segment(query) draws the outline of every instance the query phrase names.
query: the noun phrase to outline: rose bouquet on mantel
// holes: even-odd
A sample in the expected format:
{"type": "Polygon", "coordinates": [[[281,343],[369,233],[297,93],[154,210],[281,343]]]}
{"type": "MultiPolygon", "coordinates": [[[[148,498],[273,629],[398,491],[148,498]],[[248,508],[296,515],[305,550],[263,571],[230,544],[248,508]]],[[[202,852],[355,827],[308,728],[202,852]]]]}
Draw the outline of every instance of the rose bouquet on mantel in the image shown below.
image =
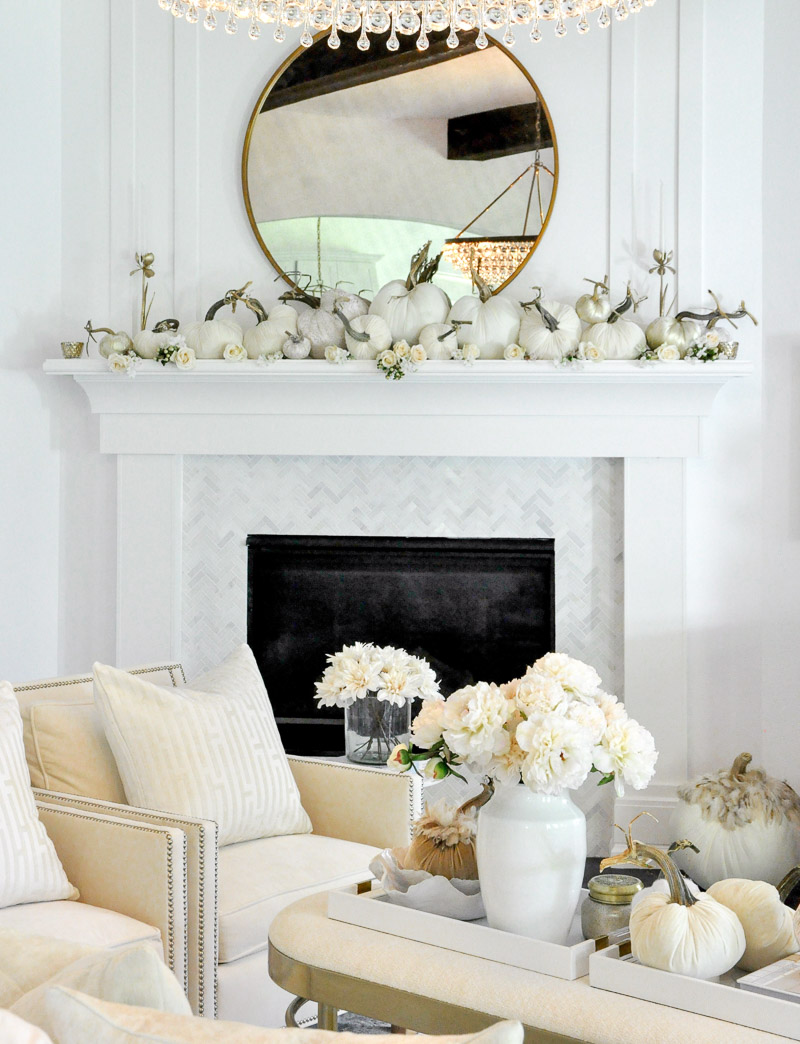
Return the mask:
{"type": "Polygon", "coordinates": [[[549,653],[536,661],[522,677],[501,685],[483,682],[463,687],[445,699],[427,699],[411,727],[411,743],[398,743],[387,763],[398,772],[414,770],[425,761],[424,775],[441,780],[463,766],[499,784],[491,800],[479,812],[476,853],[484,903],[490,926],[557,942],[565,942],[579,897],[586,855],[585,817],[567,795],[596,771],[601,785],[613,781],[620,796],[626,784],[642,790],[653,777],[657,753],[652,735],[628,714],[616,697],[601,690],[601,680],[594,668],[562,653],[549,653]]]}
{"type": "Polygon", "coordinates": [[[383,764],[392,748],[399,743],[408,743],[412,702],[417,699],[428,702],[441,699],[436,675],[426,660],[390,646],[379,647],[369,643],[355,643],[327,657],[329,665],[316,685],[318,707],[339,707],[345,710],[346,755],[351,761],[383,764]]]}

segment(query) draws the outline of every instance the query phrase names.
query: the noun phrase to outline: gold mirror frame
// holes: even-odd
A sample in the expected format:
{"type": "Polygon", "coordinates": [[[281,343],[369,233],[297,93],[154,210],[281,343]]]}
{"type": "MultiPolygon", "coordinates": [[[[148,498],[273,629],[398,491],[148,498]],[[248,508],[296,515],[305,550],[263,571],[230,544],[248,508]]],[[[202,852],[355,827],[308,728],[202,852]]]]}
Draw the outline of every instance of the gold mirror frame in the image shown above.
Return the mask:
{"type": "MultiPolygon", "coordinates": [[[[266,99],[287,68],[302,54],[306,53],[307,48],[299,46],[275,71],[258,98],[247,125],[242,152],[241,171],[243,198],[249,223],[259,245],[270,264],[291,289],[299,289],[298,285],[282,268],[271,253],[260,232],[251,207],[248,174],[248,165],[251,142],[256,120],[266,99]]],[[[544,221],[534,244],[523,261],[511,276],[493,290],[496,295],[517,278],[535,253],[549,225],[558,190],[559,178],[559,153],[557,137],[548,105],[536,82],[522,63],[510,50],[497,40],[489,37],[489,45],[499,48],[502,53],[515,64],[534,90],[550,129],[554,156],[552,192],[544,221]]],[[[312,46],[329,36],[329,29],[315,34],[312,46]]]]}

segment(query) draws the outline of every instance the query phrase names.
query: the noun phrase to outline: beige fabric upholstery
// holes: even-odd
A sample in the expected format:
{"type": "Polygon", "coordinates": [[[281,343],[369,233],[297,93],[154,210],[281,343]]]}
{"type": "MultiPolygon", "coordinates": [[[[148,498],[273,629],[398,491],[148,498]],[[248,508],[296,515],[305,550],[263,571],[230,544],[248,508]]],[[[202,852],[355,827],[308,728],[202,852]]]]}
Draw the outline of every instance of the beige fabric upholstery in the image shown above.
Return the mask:
{"type": "Polygon", "coordinates": [[[18,999],[10,1008],[14,1013],[58,1039],[60,1034],[51,1024],[45,995],[53,986],[64,986],[100,1000],[129,1005],[135,1005],[181,1015],[191,1015],[191,1009],[183,991],[175,977],[152,950],[144,946],[138,946],[121,951],[110,952],[99,949],[45,977],[41,983],[18,999]]]}
{"type": "Polygon", "coordinates": [[[92,796],[108,801],[125,803],[125,792],[113,755],[106,739],[100,718],[93,701],[68,703],[50,702],[34,704],[30,707],[29,724],[36,761],[32,773],[36,786],[56,792],[92,796]]]}
{"type": "MultiPolygon", "coordinates": [[[[0,910],[0,933],[12,931],[59,941],[62,947],[75,947],[75,960],[90,949],[101,947],[107,950],[116,950],[136,944],[147,944],[163,961],[164,947],[160,931],[155,927],[110,909],[105,909],[82,902],[58,901],[45,903],[25,904],[0,910]]],[[[0,1007],[4,1006],[0,996],[0,1007]]]]}
{"type": "MultiPolygon", "coordinates": [[[[234,1022],[208,1022],[98,1001],[65,988],[54,988],[48,998],[48,1005],[59,1034],[60,1044],[85,1044],[89,1039],[95,1044],[133,1044],[137,1042],[158,1042],[162,1044],[204,1044],[218,1041],[227,1044],[363,1044],[363,1036],[347,1033],[335,1034],[316,1029],[265,1029],[234,1022]]],[[[502,1023],[476,1034],[466,1036],[416,1037],[415,1044],[522,1044],[522,1027],[517,1023],[502,1023]]],[[[388,1035],[376,1035],[369,1038],[371,1044],[396,1044],[396,1038],[388,1035]]]]}
{"type": "Polygon", "coordinates": [[[117,805],[93,799],[36,791],[37,798],[48,803],[182,830],[187,841],[186,858],[188,910],[187,926],[188,940],[188,996],[195,1014],[215,1017],[216,971],[218,948],[218,920],[213,914],[217,905],[217,879],[218,865],[217,826],[214,822],[186,818],[174,814],[141,809],[125,805],[117,805]]]}
{"type": "Polygon", "coordinates": [[[348,762],[290,756],[289,762],[300,792],[301,801],[312,822],[314,833],[382,848],[409,845],[412,822],[422,811],[422,779],[411,773],[398,775],[380,767],[359,766],[348,762]]]}
{"type": "Polygon", "coordinates": [[[267,947],[269,924],[277,912],[289,903],[314,891],[339,887],[372,879],[369,864],[376,853],[374,848],[328,837],[308,834],[259,839],[221,848],[219,862],[219,914],[220,936],[219,963],[224,964],[267,947]]]}
{"type": "MultiPolygon", "coordinates": [[[[218,965],[217,1019],[243,1022],[259,1026],[278,1027],[285,1025],[285,1012],[295,996],[275,984],[269,975],[269,950],[265,949],[226,964],[218,965]],[[253,988],[254,982],[259,984],[258,990],[253,988]]],[[[304,1008],[303,1014],[313,1012],[313,1008],[304,1008]]]]}
{"type": "Polygon", "coordinates": [[[37,1027],[31,1025],[8,1011],[0,1010],[0,1040],[5,1044],[53,1044],[51,1038],[37,1027]]]}
{"type": "Polygon", "coordinates": [[[38,801],[40,817],[58,852],[67,873],[80,891],[84,902],[121,913],[159,929],[163,939],[166,962],[185,990],[187,981],[186,882],[186,836],[180,829],[109,816],[38,801]]]}

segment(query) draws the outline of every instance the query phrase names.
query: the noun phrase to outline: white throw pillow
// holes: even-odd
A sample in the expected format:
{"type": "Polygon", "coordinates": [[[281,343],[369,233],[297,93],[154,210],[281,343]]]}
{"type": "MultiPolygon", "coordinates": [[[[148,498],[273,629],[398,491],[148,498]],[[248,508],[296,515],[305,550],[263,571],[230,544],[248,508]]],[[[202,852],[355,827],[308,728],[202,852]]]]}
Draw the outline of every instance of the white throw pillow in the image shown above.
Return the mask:
{"type": "Polygon", "coordinates": [[[265,687],[251,649],[243,644],[218,666],[186,687],[167,689],[120,670],[99,664],[94,665],[95,701],[130,804],[217,821],[220,845],[263,837],[311,832],[311,823],[300,802],[299,793],[286,758],[265,687]]]}
{"type": "Polygon", "coordinates": [[[13,1014],[7,1011],[0,1010],[0,1040],[5,1044],[53,1044],[51,1038],[37,1027],[25,1022],[13,1014]]]}
{"type": "Polygon", "coordinates": [[[78,894],[69,882],[52,843],[39,819],[31,785],[23,744],[23,725],[17,700],[10,682],[0,681],[0,908],[24,903],[77,898],[78,894]]]}
{"type": "MultiPolygon", "coordinates": [[[[145,1044],[217,1044],[302,1044],[363,1044],[365,1036],[349,1033],[335,1033],[314,1029],[262,1028],[241,1023],[168,1015],[144,1009],[100,1002],[68,989],[58,987],[49,991],[47,1001],[51,1022],[60,1044],[145,1044]]],[[[417,1035],[413,1037],[414,1044],[523,1044],[523,1028],[519,1022],[500,1022],[478,1033],[458,1036],[439,1036],[417,1035]]],[[[397,1035],[369,1035],[369,1044],[396,1044],[397,1035]]]]}

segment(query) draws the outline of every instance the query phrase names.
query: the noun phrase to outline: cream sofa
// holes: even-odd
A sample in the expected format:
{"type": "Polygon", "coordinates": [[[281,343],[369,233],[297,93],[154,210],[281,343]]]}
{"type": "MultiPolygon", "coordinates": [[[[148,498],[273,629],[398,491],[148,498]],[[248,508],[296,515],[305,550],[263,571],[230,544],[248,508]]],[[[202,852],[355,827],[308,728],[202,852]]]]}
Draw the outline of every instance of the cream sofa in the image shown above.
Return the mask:
{"type": "MultiPolygon", "coordinates": [[[[273,916],[287,904],[319,890],[352,885],[369,878],[370,857],[380,848],[408,844],[412,820],[421,812],[421,779],[337,761],[289,757],[302,802],[313,824],[313,834],[261,839],[218,847],[216,823],[158,811],[134,808],[125,804],[124,790],[93,705],[92,678],[88,674],[14,686],[23,718],[26,755],[37,798],[53,809],[69,809],[113,819],[148,824],[154,829],[174,831],[186,840],[186,992],[195,1013],[267,1026],[281,1025],[290,997],[270,980],[268,972],[268,928],[273,916]]],[[[180,664],[139,667],[133,670],[160,685],[184,685],[186,677],[180,664]]],[[[151,882],[141,881],[137,891],[148,891],[151,882]]]]}

